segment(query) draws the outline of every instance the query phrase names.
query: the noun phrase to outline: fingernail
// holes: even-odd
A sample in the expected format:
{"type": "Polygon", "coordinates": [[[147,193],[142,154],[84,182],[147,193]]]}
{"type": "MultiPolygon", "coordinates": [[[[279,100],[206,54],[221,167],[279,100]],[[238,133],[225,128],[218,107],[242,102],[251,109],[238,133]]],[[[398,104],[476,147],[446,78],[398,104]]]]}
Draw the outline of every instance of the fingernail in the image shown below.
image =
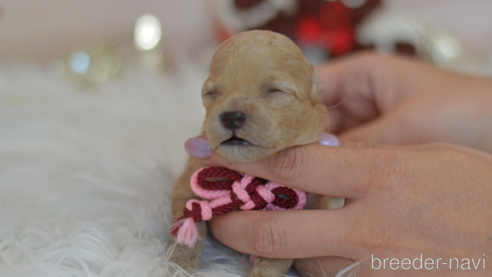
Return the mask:
{"type": "Polygon", "coordinates": [[[185,149],[191,156],[202,159],[207,158],[209,157],[211,153],[210,146],[209,142],[205,139],[196,137],[197,138],[192,138],[188,139],[185,143],[185,149]]]}
{"type": "Polygon", "coordinates": [[[335,136],[330,134],[324,133],[323,132],[322,137],[319,143],[321,144],[319,145],[330,146],[340,146],[340,142],[338,138],[335,136]]]}

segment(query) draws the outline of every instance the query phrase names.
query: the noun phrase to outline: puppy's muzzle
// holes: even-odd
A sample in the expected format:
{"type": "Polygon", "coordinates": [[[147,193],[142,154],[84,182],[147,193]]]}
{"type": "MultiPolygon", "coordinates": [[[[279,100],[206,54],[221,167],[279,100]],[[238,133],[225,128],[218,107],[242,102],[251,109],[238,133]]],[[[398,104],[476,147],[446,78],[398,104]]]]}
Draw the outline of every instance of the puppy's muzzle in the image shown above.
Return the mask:
{"type": "Polygon", "coordinates": [[[242,127],[243,126],[245,122],[247,117],[245,113],[238,111],[235,111],[231,112],[223,112],[220,116],[221,123],[225,128],[233,131],[242,127]]]}

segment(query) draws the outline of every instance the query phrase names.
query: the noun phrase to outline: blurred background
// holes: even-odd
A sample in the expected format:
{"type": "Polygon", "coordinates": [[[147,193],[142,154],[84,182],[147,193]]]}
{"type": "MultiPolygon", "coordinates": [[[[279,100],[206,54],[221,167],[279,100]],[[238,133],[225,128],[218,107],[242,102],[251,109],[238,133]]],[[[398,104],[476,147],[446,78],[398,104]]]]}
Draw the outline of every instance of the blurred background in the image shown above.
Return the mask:
{"type": "Polygon", "coordinates": [[[362,49],[371,48],[386,52],[398,52],[422,57],[449,66],[460,58],[461,66],[466,63],[470,70],[479,70],[472,59],[490,61],[490,50],[492,43],[492,3],[488,0],[417,0],[413,1],[397,0],[267,0],[213,0],[201,1],[185,0],[181,1],[159,0],[134,1],[124,0],[87,1],[81,2],[49,0],[18,1],[14,0],[1,0],[0,5],[0,61],[26,61],[47,62],[51,59],[68,55],[72,51],[98,43],[111,43],[121,45],[132,38],[136,21],[141,15],[152,14],[160,21],[162,32],[161,45],[156,47],[164,49],[165,60],[174,62],[184,57],[191,60],[207,61],[217,43],[238,32],[250,29],[267,29],[283,33],[296,40],[313,62],[342,55],[362,49]]]}
{"type": "MultiPolygon", "coordinates": [[[[81,1],[59,0],[0,0],[0,277],[22,276],[169,276],[176,266],[169,263],[165,250],[171,221],[169,195],[173,183],[184,167],[187,157],[183,145],[187,138],[199,135],[204,114],[200,96],[201,85],[207,77],[210,59],[219,44],[236,33],[252,29],[266,29],[282,33],[294,40],[313,64],[328,62],[354,52],[371,49],[383,53],[410,56],[446,69],[482,76],[492,76],[492,0],[178,0],[89,0],[81,1]]],[[[209,239],[198,276],[248,276],[249,259],[209,239]]]]}

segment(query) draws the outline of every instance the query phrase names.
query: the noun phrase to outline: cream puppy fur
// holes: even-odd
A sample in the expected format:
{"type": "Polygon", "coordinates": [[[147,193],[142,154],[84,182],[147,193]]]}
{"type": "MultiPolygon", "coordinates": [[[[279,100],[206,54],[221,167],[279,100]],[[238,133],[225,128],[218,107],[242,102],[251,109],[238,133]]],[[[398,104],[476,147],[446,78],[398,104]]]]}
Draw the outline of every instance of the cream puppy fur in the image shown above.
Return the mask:
{"type": "MultiPolygon", "coordinates": [[[[235,36],[224,42],[218,49],[212,59],[209,76],[203,85],[202,98],[207,113],[203,130],[213,150],[230,161],[252,162],[261,160],[291,146],[313,143],[318,143],[328,120],[327,110],[319,100],[321,85],[316,68],[309,63],[295,44],[285,36],[267,31],[248,31],[235,36]]],[[[175,184],[172,197],[174,220],[182,215],[184,206],[189,199],[198,197],[191,191],[190,182],[192,173],[203,166],[198,159],[191,157],[185,171],[175,184]]],[[[171,260],[182,266],[190,272],[199,267],[199,260],[204,244],[203,240],[206,236],[206,224],[200,221],[197,225],[201,239],[193,248],[171,243],[169,247],[174,247],[171,260]]],[[[292,264],[292,260],[282,260],[259,258],[253,266],[251,276],[275,276],[286,273],[292,264]]],[[[306,208],[317,208],[319,204],[319,196],[309,195],[306,208]]]]}

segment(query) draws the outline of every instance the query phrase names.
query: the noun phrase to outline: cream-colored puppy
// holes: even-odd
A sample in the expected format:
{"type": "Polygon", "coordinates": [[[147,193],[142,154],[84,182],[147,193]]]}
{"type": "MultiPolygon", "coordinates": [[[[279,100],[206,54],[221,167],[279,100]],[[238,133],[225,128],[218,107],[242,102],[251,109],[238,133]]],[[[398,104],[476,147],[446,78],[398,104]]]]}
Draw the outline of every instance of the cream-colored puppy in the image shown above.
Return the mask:
{"type": "MultiPolygon", "coordinates": [[[[285,36],[267,31],[248,31],[232,37],[219,47],[212,59],[209,78],[205,81],[202,91],[202,97],[207,113],[204,125],[204,132],[213,150],[231,161],[250,162],[261,160],[291,146],[300,145],[319,142],[328,119],[326,109],[321,103],[318,97],[321,90],[321,85],[316,68],[307,61],[297,46],[285,36]]],[[[204,166],[196,159],[191,157],[186,169],[176,183],[172,194],[174,219],[180,218],[187,200],[196,197],[190,187],[190,180],[193,172],[204,166]]],[[[199,267],[199,260],[204,244],[203,239],[192,248],[176,244],[171,260],[182,266],[190,272],[199,267]]],[[[286,273],[293,261],[259,258],[254,265],[250,276],[275,276],[286,273]]],[[[307,208],[317,208],[319,204],[319,196],[308,195],[307,208]]],[[[206,236],[206,226],[203,221],[197,224],[201,239],[206,236]]]]}

